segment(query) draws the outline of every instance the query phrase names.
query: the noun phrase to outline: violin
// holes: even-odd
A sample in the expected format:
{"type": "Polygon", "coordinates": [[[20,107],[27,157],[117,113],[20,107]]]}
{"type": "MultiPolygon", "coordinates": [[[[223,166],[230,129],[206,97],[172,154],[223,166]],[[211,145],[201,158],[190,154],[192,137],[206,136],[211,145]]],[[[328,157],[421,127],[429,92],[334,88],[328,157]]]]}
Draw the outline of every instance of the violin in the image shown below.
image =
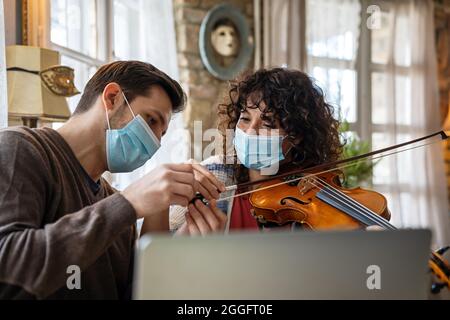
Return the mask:
{"type": "MultiPolygon", "coordinates": [[[[389,222],[391,215],[388,209],[386,197],[376,192],[360,188],[346,189],[341,186],[340,180],[342,176],[341,165],[358,161],[430,138],[439,135],[445,140],[450,138],[442,131],[432,135],[381,150],[327,164],[323,164],[309,169],[293,170],[289,172],[257,181],[238,185],[239,189],[257,185],[257,189],[234,196],[236,197],[250,194],[250,202],[254,209],[252,213],[260,224],[270,226],[281,226],[289,224],[294,224],[306,229],[315,230],[348,230],[371,226],[378,226],[386,230],[398,230],[389,222]]],[[[450,265],[442,256],[449,247],[430,254],[429,265],[431,271],[438,280],[432,286],[432,293],[438,293],[445,287],[450,288],[450,265]]]]}
{"type": "Polygon", "coordinates": [[[312,230],[355,229],[363,226],[382,225],[387,228],[385,221],[390,219],[390,213],[387,206],[387,201],[384,196],[376,192],[359,188],[348,190],[340,186],[341,171],[332,171],[318,175],[307,175],[298,182],[295,176],[285,179],[268,182],[259,186],[263,190],[251,194],[249,199],[254,211],[254,215],[260,224],[281,226],[294,223],[303,228],[312,230]],[[277,183],[277,187],[270,187],[277,183]],[[289,183],[290,179],[296,182],[289,183]]]}

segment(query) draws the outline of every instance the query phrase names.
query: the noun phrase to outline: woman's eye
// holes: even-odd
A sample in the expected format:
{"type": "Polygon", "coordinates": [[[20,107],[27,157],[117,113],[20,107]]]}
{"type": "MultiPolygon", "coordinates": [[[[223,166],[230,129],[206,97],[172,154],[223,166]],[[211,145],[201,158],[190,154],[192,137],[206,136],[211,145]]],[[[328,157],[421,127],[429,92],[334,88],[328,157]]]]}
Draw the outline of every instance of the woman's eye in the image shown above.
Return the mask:
{"type": "Polygon", "coordinates": [[[240,120],[241,121],[247,122],[251,120],[249,118],[241,117],[240,120]]]}

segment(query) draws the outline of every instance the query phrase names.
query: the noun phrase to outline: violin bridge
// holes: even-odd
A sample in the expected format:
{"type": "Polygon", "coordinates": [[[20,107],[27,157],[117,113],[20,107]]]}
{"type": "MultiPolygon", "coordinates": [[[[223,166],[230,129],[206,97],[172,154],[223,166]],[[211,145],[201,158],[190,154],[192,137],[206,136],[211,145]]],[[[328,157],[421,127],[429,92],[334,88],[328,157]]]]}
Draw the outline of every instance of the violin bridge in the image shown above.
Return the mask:
{"type": "Polygon", "coordinates": [[[308,179],[303,179],[298,183],[297,187],[301,195],[304,195],[314,188],[314,186],[312,182],[312,178],[306,178],[308,179]]]}

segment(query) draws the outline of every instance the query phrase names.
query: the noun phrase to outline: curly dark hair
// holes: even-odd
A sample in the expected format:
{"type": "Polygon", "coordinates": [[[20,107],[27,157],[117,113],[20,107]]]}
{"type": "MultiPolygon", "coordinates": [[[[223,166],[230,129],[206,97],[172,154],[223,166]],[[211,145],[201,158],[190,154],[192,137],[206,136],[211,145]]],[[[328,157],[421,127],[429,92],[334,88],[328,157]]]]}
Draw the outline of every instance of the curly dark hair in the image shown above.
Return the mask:
{"type": "MultiPolygon", "coordinates": [[[[261,119],[272,124],[278,122],[294,145],[291,151],[293,164],[305,168],[337,160],[341,157],[343,145],[340,139],[339,129],[340,123],[334,117],[334,107],[326,102],[322,91],[307,74],[299,71],[280,68],[269,69],[263,69],[250,74],[245,74],[236,80],[230,83],[231,87],[226,102],[219,106],[219,129],[225,138],[227,130],[235,130],[241,114],[247,108],[258,108],[263,111],[261,119]],[[262,101],[266,106],[265,110],[260,107],[262,101]],[[248,98],[252,102],[252,106],[247,106],[248,98]]],[[[235,179],[240,183],[248,181],[248,170],[241,165],[235,164],[235,179]]],[[[224,144],[224,154],[226,154],[227,144],[224,144]]]]}

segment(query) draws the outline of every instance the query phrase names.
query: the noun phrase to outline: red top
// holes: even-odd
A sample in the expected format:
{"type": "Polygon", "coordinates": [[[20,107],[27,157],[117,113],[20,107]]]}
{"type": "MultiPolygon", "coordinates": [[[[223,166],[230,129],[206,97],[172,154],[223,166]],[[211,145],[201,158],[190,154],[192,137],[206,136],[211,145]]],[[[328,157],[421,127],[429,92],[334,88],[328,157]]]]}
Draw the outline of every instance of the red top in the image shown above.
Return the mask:
{"type": "Polygon", "coordinates": [[[230,230],[259,230],[258,224],[255,218],[251,215],[251,211],[252,207],[249,201],[249,196],[242,196],[234,199],[231,213],[230,230]]]}

